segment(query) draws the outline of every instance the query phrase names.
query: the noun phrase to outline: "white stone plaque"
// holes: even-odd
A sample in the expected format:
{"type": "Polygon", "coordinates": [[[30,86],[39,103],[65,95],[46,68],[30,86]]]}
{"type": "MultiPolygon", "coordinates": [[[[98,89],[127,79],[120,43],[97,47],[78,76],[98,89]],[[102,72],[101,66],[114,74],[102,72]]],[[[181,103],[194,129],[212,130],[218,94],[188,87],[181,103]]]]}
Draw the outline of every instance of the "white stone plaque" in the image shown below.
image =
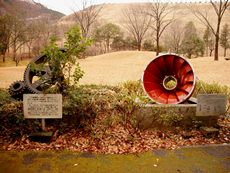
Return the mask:
{"type": "Polygon", "coordinates": [[[60,94],[24,94],[23,97],[23,102],[24,118],[29,119],[35,119],[39,118],[43,119],[43,118],[47,119],[56,118],[62,118],[62,95],[60,94]]]}
{"type": "Polygon", "coordinates": [[[197,96],[197,101],[196,116],[218,116],[224,114],[226,111],[227,100],[227,96],[223,94],[202,94],[197,96]]]}

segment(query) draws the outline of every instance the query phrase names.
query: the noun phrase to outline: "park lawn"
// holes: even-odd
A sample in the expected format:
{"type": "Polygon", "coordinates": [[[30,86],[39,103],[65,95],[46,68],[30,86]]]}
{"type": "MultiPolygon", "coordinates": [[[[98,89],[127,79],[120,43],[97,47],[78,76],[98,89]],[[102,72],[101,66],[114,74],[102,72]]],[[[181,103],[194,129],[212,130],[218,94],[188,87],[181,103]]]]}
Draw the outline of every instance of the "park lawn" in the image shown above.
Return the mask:
{"type": "MultiPolygon", "coordinates": [[[[15,61],[7,59],[5,62],[2,62],[2,59],[0,62],[0,67],[15,67],[16,65],[15,61]]],[[[26,66],[31,60],[32,59],[28,59],[20,61],[18,66],[26,66]]]]}
{"type": "MultiPolygon", "coordinates": [[[[143,73],[147,65],[156,57],[155,52],[141,51],[121,51],[119,52],[114,52],[96,56],[89,57],[85,59],[78,60],[83,71],[85,72],[83,77],[80,81],[80,84],[86,84],[109,85],[116,85],[125,81],[130,80],[137,80],[141,79],[143,73]]],[[[195,73],[198,78],[203,81],[209,83],[216,83],[230,87],[230,61],[226,61],[222,56],[219,61],[214,61],[212,57],[200,57],[188,60],[194,68],[195,73]]],[[[15,62],[11,61],[5,62],[7,63],[3,65],[9,67],[3,67],[2,62],[0,62],[0,88],[8,88],[10,84],[16,80],[22,80],[24,71],[29,60],[19,62],[20,67],[15,67],[15,62]]]]}

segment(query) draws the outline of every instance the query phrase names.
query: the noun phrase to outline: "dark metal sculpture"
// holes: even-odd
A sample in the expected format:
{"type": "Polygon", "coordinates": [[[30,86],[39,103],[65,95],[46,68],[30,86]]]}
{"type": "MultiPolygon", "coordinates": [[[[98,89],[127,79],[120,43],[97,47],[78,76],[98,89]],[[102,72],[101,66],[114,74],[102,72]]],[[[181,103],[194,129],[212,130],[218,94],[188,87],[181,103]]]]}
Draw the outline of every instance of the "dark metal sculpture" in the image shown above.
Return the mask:
{"type": "Polygon", "coordinates": [[[43,55],[32,60],[27,66],[24,73],[24,82],[29,91],[36,94],[42,93],[43,89],[50,87],[52,78],[50,66],[49,66],[48,62],[44,62],[46,61],[45,57],[47,56],[43,55]],[[35,66],[40,64],[46,64],[41,68],[35,68],[37,67],[35,66]]]}
{"type": "MultiPolygon", "coordinates": [[[[9,88],[9,92],[11,96],[17,99],[22,99],[23,95],[23,94],[30,93],[38,94],[42,93],[47,89],[52,87],[55,83],[51,71],[52,68],[46,58],[46,55],[42,55],[37,57],[33,59],[32,60],[27,66],[24,73],[24,81],[17,81],[12,83],[9,88]]],[[[63,52],[65,52],[65,50],[63,49],[59,49],[63,52]]]]}
{"type": "Polygon", "coordinates": [[[9,92],[12,97],[18,99],[22,99],[24,92],[25,94],[26,88],[24,81],[16,81],[12,83],[9,88],[9,92]]]}

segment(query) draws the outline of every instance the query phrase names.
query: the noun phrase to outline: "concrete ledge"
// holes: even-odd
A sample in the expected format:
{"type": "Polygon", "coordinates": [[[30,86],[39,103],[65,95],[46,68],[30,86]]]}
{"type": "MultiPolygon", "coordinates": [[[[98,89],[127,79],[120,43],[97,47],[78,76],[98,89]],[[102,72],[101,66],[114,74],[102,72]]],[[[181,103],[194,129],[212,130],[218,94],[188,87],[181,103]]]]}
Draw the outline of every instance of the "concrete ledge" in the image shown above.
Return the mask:
{"type": "Polygon", "coordinates": [[[196,126],[212,126],[216,127],[217,125],[217,121],[218,117],[216,116],[210,116],[198,117],[196,116],[196,112],[197,104],[181,104],[171,105],[149,104],[139,104],[139,109],[136,110],[135,114],[137,118],[139,128],[141,129],[156,128],[164,128],[164,121],[168,121],[169,124],[174,127],[177,126],[188,128],[196,126]],[[171,123],[169,122],[172,121],[171,123]]]}

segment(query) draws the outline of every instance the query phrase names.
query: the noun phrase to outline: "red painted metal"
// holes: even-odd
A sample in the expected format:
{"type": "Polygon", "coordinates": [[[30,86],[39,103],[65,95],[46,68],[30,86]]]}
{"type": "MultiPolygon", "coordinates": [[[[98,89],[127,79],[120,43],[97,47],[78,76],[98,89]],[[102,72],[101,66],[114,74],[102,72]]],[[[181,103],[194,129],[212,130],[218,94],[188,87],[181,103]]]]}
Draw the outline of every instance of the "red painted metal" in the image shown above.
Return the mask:
{"type": "Polygon", "coordinates": [[[189,99],[193,92],[195,88],[195,74],[193,69],[190,63],[185,59],[175,54],[165,54],[157,57],[150,62],[146,68],[144,72],[142,80],[144,89],[150,98],[157,103],[162,104],[178,104],[184,102],[189,99]],[[168,78],[175,80],[175,86],[172,88],[167,88],[164,82],[168,80],[168,78]]]}

